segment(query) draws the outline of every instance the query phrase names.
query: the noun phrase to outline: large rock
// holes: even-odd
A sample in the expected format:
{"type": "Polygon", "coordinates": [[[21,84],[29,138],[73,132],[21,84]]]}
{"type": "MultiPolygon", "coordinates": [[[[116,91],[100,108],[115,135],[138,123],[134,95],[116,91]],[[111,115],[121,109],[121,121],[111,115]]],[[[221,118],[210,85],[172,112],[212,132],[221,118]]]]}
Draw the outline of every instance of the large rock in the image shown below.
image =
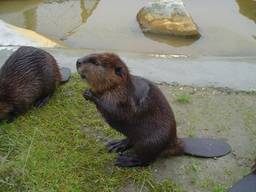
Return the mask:
{"type": "Polygon", "coordinates": [[[6,46],[25,46],[45,47],[59,47],[62,46],[57,43],[33,31],[17,27],[9,24],[1,20],[0,21],[0,45],[1,47],[6,46]]]}
{"type": "Polygon", "coordinates": [[[186,10],[182,1],[180,0],[157,0],[159,1],[152,2],[147,6],[142,8],[137,15],[137,20],[139,23],[143,32],[150,32],[158,34],[172,35],[183,36],[199,36],[198,28],[189,14],[186,10]]]}

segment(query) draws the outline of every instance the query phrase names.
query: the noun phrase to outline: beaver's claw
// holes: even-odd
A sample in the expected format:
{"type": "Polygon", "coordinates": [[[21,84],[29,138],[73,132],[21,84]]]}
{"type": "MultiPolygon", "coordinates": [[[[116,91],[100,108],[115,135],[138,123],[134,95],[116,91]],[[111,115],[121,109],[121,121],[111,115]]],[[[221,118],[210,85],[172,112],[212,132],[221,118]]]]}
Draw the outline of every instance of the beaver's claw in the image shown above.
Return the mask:
{"type": "Polygon", "coordinates": [[[86,100],[93,101],[93,97],[94,98],[92,91],[91,93],[91,90],[86,90],[83,94],[83,96],[86,100]]]}

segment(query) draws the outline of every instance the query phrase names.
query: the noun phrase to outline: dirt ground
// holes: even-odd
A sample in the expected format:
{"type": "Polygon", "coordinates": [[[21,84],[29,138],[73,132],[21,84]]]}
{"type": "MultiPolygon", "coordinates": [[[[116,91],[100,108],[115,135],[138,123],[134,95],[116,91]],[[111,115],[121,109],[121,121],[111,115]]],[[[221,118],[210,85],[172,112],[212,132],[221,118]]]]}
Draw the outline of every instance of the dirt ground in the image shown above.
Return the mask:
{"type": "MultiPolygon", "coordinates": [[[[231,187],[237,181],[245,175],[249,173],[252,162],[256,155],[256,100],[256,94],[252,92],[238,92],[227,89],[219,88],[201,88],[187,87],[175,85],[170,86],[160,85],[160,87],[170,102],[176,116],[178,133],[179,137],[186,137],[190,136],[195,137],[222,138],[231,145],[232,149],[231,153],[224,157],[213,159],[205,159],[186,156],[169,158],[165,159],[160,159],[153,164],[154,174],[159,181],[169,178],[179,185],[186,191],[193,192],[222,191],[231,187]]],[[[141,190],[141,186],[135,187],[129,184],[124,191],[141,190]]]]}

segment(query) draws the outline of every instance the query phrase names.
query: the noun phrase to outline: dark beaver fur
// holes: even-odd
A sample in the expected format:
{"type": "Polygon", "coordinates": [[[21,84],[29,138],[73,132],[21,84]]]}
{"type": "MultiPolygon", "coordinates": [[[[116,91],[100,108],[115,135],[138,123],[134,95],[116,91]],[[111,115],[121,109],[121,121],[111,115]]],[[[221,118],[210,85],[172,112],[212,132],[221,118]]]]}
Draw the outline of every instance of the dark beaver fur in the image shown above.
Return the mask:
{"type": "Polygon", "coordinates": [[[61,77],[58,66],[53,56],[43,50],[37,48],[31,47],[23,46],[13,53],[4,64],[0,70],[0,120],[7,119],[12,120],[14,116],[25,113],[33,104],[42,105],[53,93],[57,84],[61,81],[61,77]]]}
{"type": "Polygon", "coordinates": [[[110,151],[121,152],[115,164],[122,167],[143,166],[147,165],[161,155],[178,155],[183,154],[183,145],[177,137],[176,130],[176,124],[173,112],[168,102],[158,87],[148,80],[136,76],[130,75],[128,68],[124,63],[117,55],[110,53],[104,53],[100,54],[92,54],[82,58],[77,61],[77,69],[82,78],[87,80],[92,89],[85,91],[84,95],[85,99],[89,100],[95,103],[97,108],[109,125],[126,136],[125,140],[111,142],[107,145],[110,151]],[[130,148],[134,149],[134,153],[122,153],[130,148]]]}

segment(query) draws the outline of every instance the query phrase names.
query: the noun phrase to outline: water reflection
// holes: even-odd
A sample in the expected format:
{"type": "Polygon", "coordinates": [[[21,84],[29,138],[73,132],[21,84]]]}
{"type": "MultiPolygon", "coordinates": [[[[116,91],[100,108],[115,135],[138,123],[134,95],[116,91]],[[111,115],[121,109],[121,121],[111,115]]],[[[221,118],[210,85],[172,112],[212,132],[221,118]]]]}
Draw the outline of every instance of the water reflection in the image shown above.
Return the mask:
{"type": "Polygon", "coordinates": [[[200,36],[198,37],[193,38],[179,37],[175,36],[159,35],[151,33],[144,33],[144,34],[146,37],[158,42],[162,43],[175,47],[179,47],[188,46],[192,44],[200,38],[200,36]]]}
{"type": "Polygon", "coordinates": [[[90,14],[90,13],[86,8],[85,1],[84,0],[80,0],[80,5],[81,13],[81,17],[82,23],[85,23],[87,20],[90,14]]]}
{"type": "Polygon", "coordinates": [[[52,39],[63,39],[68,46],[75,48],[85,48],[106,50],[108,49],[132,52],[178,54],[181,53],[191,55],[221,55],[228,56],[232,55],[243,56],[248,56],[255,55],[256,51],[255,23],[251,21],[255,19],[255,1],[251,0],[232,0],[224,1],[202,0],[183,0],[199,26],[204,35],[200,40],[194,39],[186,39],[175,37],[167,37],[150,34],[142,34],[138,25],[135,17],[139,9],[147,4],[148,0],[131,0],[127,1],[113,0],[9,0],[0,0],[0,19],[17,26],[34,30],[52,39]],[[205,8],[207,6],[212,8],[207,10],[207,15],[205,8]],[[241,14],[248,16],[251,20],[248,19],[241,14]]]}
{"type": "Polygon", "coordinates": [[[29,0],[25,1],[15,0],[10,1],[8,0],[0,0],[0,18],[11,24],[28,29],[36,31],[48,36],[58,39],[64,39],[71,34],[84,23],[86,23],[88,19],[98,4],[99,0],[81,0],[77,1],[65,0],[29,0]]]}
{"type": "Polygon", "coordinates": [[[25,28],[32,30],[36,31],[34,30],[36,30],[37,22],[37,17],[36,8],[34,8],[23,12],[24,20],[24,24],[25,28]]]}
{"type": "Polygon", "coordinates": [[[0,15],[8,14],[18,12],[25,10],[29,8],[29,9],[33,7],[38,5],[38,4],[42,2],[41,0],[24,0],[26,1],[15,0],[9,1],[11,0],[0,0],[0,15]]]}
{"type": "Polygon", "coordinates": [[[247,17],[248,18],[254,21],[255,23],[256,21],[256,1],[254,0],[237,0],[237,4],[239,5],[239,9],[240,13],[247,17]]]}

